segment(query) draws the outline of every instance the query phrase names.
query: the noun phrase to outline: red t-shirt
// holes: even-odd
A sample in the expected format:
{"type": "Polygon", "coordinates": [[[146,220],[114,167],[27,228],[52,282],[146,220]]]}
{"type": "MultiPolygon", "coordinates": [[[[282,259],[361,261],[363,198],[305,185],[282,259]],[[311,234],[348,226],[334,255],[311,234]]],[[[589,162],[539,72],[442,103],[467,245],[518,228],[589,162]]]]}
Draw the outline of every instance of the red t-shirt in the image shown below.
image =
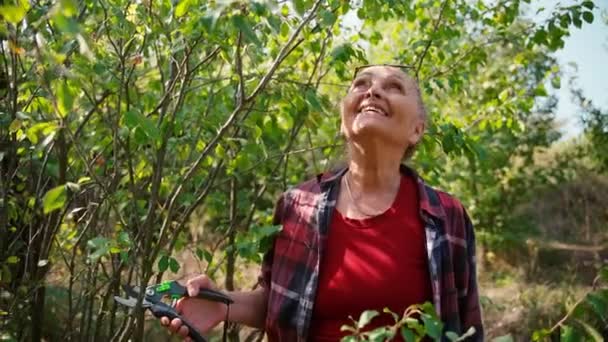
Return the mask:
{"type": "Polygon", "coordinates": [[[425,243],[425,236],[422,221],[419,215],[418,195],[416,182],[412,177],[402,176],[400,188],[393,204],[387,211],[375,217],[358,220],[345,217],[336,210],[332,218],[325,250],[321,263],[318,288],[313,313],[309,337],[309,341],[337,341],[347,333],[339,331],[342,325],[353,325],[350,316],[357,320],[363,311],[372,309],[382,313],[368,325],[370,329],[394,323],[392,316],[381,312],[386,307],[400,316],[408,306],[432,300],[432,294],[425,243]]]}

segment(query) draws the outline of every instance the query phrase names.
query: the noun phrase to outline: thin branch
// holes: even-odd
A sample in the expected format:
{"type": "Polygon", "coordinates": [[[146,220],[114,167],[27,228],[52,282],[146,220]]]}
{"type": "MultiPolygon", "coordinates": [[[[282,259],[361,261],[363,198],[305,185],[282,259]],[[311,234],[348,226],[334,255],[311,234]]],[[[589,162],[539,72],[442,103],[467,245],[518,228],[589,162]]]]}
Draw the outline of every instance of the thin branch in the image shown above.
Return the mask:
{"type": "Polygon", "coordinates": [[[273,62],[270,69],[257,86],[252,93],[245,101],[248,102],[255,98],[260,91],[265,88],[265,87],[270,80],[273,75],[275,71],[293,48],[292,46],[298,36],[304,27],[306,25],[315,17],[316,13],[320,6],[323,0],[317,0],[313,6],[309,13],[303,21],[299,25],[289,38],[287,42],[280,51],[276,58],[273,62]]]}
{"type": "Polygon", "coordinates": [[[85,115],[83,120],[77,128],[75,132],[74,131],[73,139],[77,139],[83,129],[89,120],[96,111],[97,111],[98,107],[111,93],[109,90],[106,90],[101,96],[100,98],[96,100],[93,104],[93,108],[90,109],[85,115]]]}
{"type": "Polygon", "coordinates": [[[493,44],[502,40],[503,39],[492,39],[472,47],[460,56],[451,64],[447,68],[443,70],[437,70],[432,74],[428,78],[430,79],[448,74],[452,71],[458,66],[459,66],[462,61],[469,56],[476,50],[483,47],[493,44]]]}
{"type": "Polygon", "coordinates": [[[596,285],[601,276],[598,275],[594,280],[592,290],[586,292],[570,309],[565,316],[561,319],[549,330],[548,335],[551,335],[556,329],[560,327],[573,315],[575,311],[578,307],[581,304],[587,299],[588,295],[594,292],[595,290],[596,285]]]}
{"type": "Polygon", "coordinates": [[[418,66],[416,68],[416,73],[415,71],[416,79],[419,79],[419,75],[420,71],[423,61],[426,56],[431,45],[433,41],[434,36],[438,28],[442,18],[444,11],[447,6],[447,5],[450,0],[444,0],[444,1],[441,7],[439,15],[434,24],[433,31],[426,45],[424,50],[421,54],[417,59],[418,66]]]}
{"type": "Polygon", "coordinates": [[[235,54],[235,67],[238,78],[238,88],[237,92],[236,101],[237,106],[241,105],[246,98],[244,81],[242,67],[241,45],[242,43],[242,33],[239,29],[236,45],[235,54]]]}
{"type": "MultiPolygon", "coordinates": [[[[174,87],[177,81],[179,74],[176,74],[170,81],[169,87],[164,93],[162,97],[156,107],[145,116],[149,116],[160,110],[167,101],[170,94],[171,94],[174,87]]],[[[199,67],[207,63],[214,57],[219,53],[220,48],[217,47],[198,64],[192,69],[191,73],[199,67]]],[[[183,64],[187,62],[188,56],[182,60],[182,66],[178,69],[182,71],[183,64]]]]}

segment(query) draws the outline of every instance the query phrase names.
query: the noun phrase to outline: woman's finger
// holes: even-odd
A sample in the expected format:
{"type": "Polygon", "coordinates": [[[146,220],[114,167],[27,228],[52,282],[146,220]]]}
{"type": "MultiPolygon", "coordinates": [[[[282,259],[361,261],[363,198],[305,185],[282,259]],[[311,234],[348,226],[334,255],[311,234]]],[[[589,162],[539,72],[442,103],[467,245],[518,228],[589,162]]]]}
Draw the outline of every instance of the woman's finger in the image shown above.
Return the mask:
{"type": "Polygon", "coordinates": [[[164,316],[160,318],[160,321],[161,325],[166,327],[169,326],[170,322],[169,318],[165,316],[164,316]]]}
{"type": "Polygon", "coordinates": [[[181,326],[182,326],[182,321],[178,318],[174,318],[170,323],[169,328],[173,333],[177,333],[181,326]]]}
{"type": "Polygon", "coordinates": [[[213,284],[209,278],[205,275],[200,275],[191,279],[187,281],[186,287],[188,291],[188,295],[191,297],[198,295],[200,287],[201,288],[214,288],[213,284]]]}
{"type": "Polygon", "coordinates": [[[176,303],[174,308],[178,314],[182,314],[183,313],[184,301],[187,300],[187,297],[182,297],[184,298],[179,299],[176,303]]]}
{"type": "Polygon", "coordinates": [[[178,333],[180,336],[185,338],[188,337],[189,331],[189,329],[184,325],[182,325],[179,329],[178,333]]]}

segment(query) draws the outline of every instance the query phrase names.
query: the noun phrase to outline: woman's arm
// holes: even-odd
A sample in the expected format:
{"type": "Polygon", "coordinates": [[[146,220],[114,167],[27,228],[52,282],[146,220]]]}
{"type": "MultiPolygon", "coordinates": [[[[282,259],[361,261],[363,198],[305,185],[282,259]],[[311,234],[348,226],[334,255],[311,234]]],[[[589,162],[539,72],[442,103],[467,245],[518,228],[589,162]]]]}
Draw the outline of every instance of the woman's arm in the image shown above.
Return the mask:
{"type": "Polygon", "coordinates": [[[230,306],[228,321],[243,324],[252,327],[263,329],[265,324],[267,300],[267,291],[264,287],[259,287],[253,291],[241,292],[226,292],[235,302],[230,306]]]}

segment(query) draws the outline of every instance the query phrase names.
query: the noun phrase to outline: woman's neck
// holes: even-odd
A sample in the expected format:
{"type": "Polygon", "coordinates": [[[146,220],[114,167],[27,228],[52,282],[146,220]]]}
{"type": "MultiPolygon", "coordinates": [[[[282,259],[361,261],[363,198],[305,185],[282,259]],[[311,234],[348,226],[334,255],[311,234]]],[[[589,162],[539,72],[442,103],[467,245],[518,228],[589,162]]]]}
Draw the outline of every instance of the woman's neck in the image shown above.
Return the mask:
{"type": "Polygon", "coordinates": [[[352,188],[358,193],[368,193],[387,192],[391,193],[397,191],[400,183],[400,173],[401,153],[386,146],[383,147],[379,145],[374,148],[367,148],[363,149],[355,144],[351,144],[350,149],[349,176],[352,188]]]}

